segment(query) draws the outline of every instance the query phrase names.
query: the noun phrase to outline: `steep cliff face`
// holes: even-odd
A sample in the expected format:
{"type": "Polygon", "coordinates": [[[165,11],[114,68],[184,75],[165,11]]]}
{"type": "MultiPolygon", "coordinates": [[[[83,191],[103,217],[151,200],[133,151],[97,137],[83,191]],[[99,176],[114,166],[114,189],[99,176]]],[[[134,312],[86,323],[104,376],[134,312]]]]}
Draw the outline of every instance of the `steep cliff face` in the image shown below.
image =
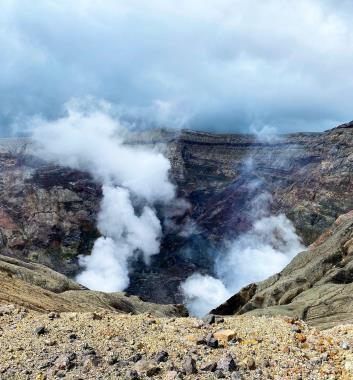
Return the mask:
{"type": "Polygon", "coordinates": [[[178,140],[174,142],[175,150],[171,157],[181,193],[193,204],[193,217],[202,228],[206,229],[213,238],[218,239],[225,236],[233,237],[235,233],[247,228],[245,213],[252,205],[251,201],[255,195],[250,193],[248,184],[256,179],[261,185],[255,191],[260,192],[268,191],[273,197],[272,209],[273,213],[284,212],[291,219],[306,244],[313,242],[325,228],[329,227],[339,215],[353,209],[353,200],[351,196],[353,188],[352,174],[353,156],[353,128],[339,128],[320,134],[297,134],[284,136],[279,140],[258,143],[252,136],[231,135],[219,136],[194,133],[183,133],[178,140]],[[244,161],[251,159],[251,168],[244,171],[244,161]]]}
{"type": "Polygon", "coordinates": [[[19,257],[25,258],[45,264],[63,273],[72,274],[77,270],[77,255],[89,251],[94,240],[98,235],[95,225],[101,192],[100,187],[92,181],[87,174],[73,171],[69,169],[56,167],[36,159],[30,152],[27,141],[3,140],[0,145],[0,248],[5,251],[9,251],[19,257]]]}
{"type": "MultiPolygon", "coordinates": [[[[155,132],[151,135],[137,135],[131,143],[158,144],[170,159],[172,164],[171,176],[177,185],[179,194],[191,204],[185,214],[174,219],[175,224],[184,225],[182,234],[167,228],[163,237],[161,253],[153,258],[151,266],[147,267],[141,262],[131,263],[132,271],[130,292],[158,302],[180,302],[179,283],[197,269],[206,272],[212,272],[213,257],[225,240],[231,240],[249,227],[254,197],[265,191],[272,195],[271,209],[273,213],[284,212],[293,222],[298,233],[306,244],[312,243],[340,215],[353,209],[353,182],[352,178],[353,162],[353,128],[347,125],[324,133],[286,135],[281,138],[262,142],[249,135],[218,135],[185,131],[178,133],[166,131],[155,132]],[[162,289],[159,285],[162,281],[165,285],[162,289]],[[251,171],[246,165],[251,162],[251,171]],[[257,182],[257,187],[248,186],[257,182]]],[[[77,258],[78,254],[89,254],[93,242],[98,235],[95,225],[102,190],[87,174],[47,164],[35,158],[26,140],[3,140],[0,144],[0,245],[3,252],[45,264],[67,275],[74,275],[79,270],[77,258]]],[[[161,216],[167,211],[161,209],[161,216]]]]}

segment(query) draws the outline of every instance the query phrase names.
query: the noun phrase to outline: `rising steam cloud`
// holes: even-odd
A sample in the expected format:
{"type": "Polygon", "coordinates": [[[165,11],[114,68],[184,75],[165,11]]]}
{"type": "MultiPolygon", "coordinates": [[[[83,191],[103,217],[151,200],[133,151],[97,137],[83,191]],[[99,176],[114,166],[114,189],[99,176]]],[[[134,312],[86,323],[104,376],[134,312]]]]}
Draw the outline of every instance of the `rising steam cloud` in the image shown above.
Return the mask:
{"type": "Polygon", "coordinates": [[[296,254],[304,249],[298,237],[292,224],[284,214],[274,216],[264,217],[256,221],[250,231],[240,236],[233,242],[228,250],[216,260],[215,269],[217,278],[207,275],[195,274],[188,278],[181,286],[190,312],[195,315],[202,316],[225,301],[244,286],[250,283],[262,280],[280,271],[296,254]]]}
{"type": "Polygon", "coordinates": [[[116,120],[109,116],[109,106],[103,103],[95,106],[71,103],[67,107],[67,115],[55,121],[36,120],[31,136],[38,145],[37,153],[43,159],[76,169],[89,172],[95,179],[103,185],[103,198],[98,219],[98,227],[102,235],[95,243],[91,255],[80,257],[80,263],[84,269],[77,279],[81,283],[92,289],[106,291],[121,291],[129,285],[129,274],[128,270],[129,260],[141,253],[147,264],[151,256],[159,253],[159,242],[161,235],[161,225],[153,206],[157,203],[165,203],[174,198],[174,186],[169,182],[168,175],[170,163],[160,152],[140,146],[125,145],[124,141],[128,133],[127,129],[116,120]]]}
{"type": "MultiPolygon", "coordinates": [[[[195,315],[201,316],[222,303],[245,285],[262,280],[280,271],[299,252],[305,249],[291,222],[284,214],[271,215],[270,206],[272,199],[271,195],[265,191],[259,191],[264,183],[258,180],[250,180],[247,185],[250,193],[256,194],[250,204],[249,218],[252,224],[250,230],[236,238],[224,252],[218,256],[215,262],[215,277],[202,275],[197,273],[189,277],[181,286],[186,301],[190,312],[195,315]]],[[[251,128],[258,140],[266,143],[280,142],[280,138],[272,127],[265,126],[264,128],[251,128]]],[[[252,156],[245,159],[242,176],[249,177],[254,170],[254,161],[252,156]]],[[[276,157],[270,157],[273,163],[276,157]]]]}

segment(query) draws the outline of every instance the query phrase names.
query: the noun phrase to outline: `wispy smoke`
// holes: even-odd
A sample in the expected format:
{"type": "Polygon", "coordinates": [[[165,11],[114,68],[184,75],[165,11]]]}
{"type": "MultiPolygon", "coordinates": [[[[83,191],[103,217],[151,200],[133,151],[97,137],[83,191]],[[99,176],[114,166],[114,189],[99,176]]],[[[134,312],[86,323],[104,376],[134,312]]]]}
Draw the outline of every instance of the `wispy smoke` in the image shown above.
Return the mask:
{"type": "MultiPolygon", "coordinates": [[[[249,205],[248,218],[251,223],[251,228],[233,241],[215,261],[215,274],[217,278],[197,274],[190,277],[181,285],[182,290],[191,313],[199,316],[204,314],[225,301],[233,294],[249,283],[260,281],[273,274],[278,272],[299,252],[304,249],[292,223],[284,214],[271,215],[270,208],[272,197],[267,191],[261,191],[263,184],[261,180],[249,180],[247,184],[248,192],[253,198],[249,205]]],[[[258,142],[275,143],[280,141],[280,137],[276,135],[274,129],[266,126],[265,128],[252,128],[258,142]]],[[[242,177],[250,177],[255,170],[254,158],[250,155],[244,162],[242,177]]],[[[267,157],[270,162],[275,162],[271,157],[267,157]]],[[[283,161],[278,163],[282,165],[283,161]]]]}
{"type": "Polygon", "coordinates": [[[107,291],[119,291],[127,287],[129,283],[128,265],[130,260],[140,253],[148,264],[150,256],[159,253],[159,240],[161,236],[161,224],[152,205],[167,202],[174,198],[174,187],[168,179],[170,163],[159,151],[140,146],[124,144],[128,133],[127,129],[109,115],[109,105],[102,103],[98,105],[70,103],[67,108],[67,115],[55,121],[36,120],[31,136],[38,145],[38,155],[47,160],[76,169],[89,172],[95,179],[103,185],[103,198],[98,219],[98,227],[102,235],[95,243],[91,256],[81,256],[80,263],[85,269],[78,277],[78,281],[92,289],[107,291]]]}

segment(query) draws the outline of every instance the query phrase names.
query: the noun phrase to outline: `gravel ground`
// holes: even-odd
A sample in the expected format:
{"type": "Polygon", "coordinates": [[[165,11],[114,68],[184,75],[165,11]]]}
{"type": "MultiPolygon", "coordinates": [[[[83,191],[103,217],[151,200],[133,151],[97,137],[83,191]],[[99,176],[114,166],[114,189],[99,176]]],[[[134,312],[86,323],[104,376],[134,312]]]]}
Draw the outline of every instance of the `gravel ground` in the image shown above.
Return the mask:
{"type": "Polygon", "coordinates": [[[304,323],[287,318],[249,317],[245,316],[224,318],[209,316],[203,321],[193,318],[155,318],[147,314],[135,315],[126,315],[109,312],[81,313],[41,314],[11,305],[1,305],[0,312],[0,379],[115,379],[137,380],[150,378],[167,380],[180,379],[214,379],[218,378],[235,379],[353,379],[353,325],[339,326],[323,332],[309,327],[304,323]]]}

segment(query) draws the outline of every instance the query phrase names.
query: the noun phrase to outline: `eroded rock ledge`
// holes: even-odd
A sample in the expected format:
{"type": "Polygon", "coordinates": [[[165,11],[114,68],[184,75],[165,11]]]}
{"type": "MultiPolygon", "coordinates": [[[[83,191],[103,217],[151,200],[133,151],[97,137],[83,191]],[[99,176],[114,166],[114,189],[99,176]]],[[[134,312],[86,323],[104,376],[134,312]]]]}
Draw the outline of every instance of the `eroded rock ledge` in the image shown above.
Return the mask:
{"type": "Polygon", "coordinates": [[[5,303],[13,303],[35,311],[44,312],[52,311],[59,312],[83,312],[105,310],[121,313],[130,313],[134,314],[147,313],[157,316],[187,316],[187,311],[183,305],[160,305],[144,302],[138,296],[129,296],[124,293],[119,292],[115,293],[106,293],[89,290],[71,280],[65,276],[39,264],[31,263],[0,255],[0,304],[5,303]]]}

